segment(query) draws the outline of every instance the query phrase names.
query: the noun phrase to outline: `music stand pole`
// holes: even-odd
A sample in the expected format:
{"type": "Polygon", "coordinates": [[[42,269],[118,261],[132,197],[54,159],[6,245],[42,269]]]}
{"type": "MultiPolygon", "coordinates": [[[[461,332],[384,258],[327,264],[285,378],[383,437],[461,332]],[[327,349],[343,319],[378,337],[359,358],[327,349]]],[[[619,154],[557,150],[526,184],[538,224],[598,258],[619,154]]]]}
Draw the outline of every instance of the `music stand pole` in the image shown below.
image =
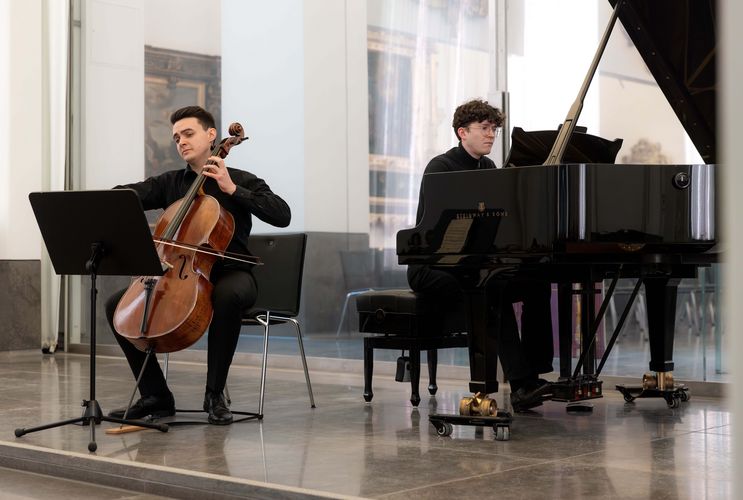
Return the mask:
{"type": "Polygon", "coordinates": [[[14,431],[17,438],[30,433],[66,425],[79,423],[90,426],[90,441],[87,448],[91,452],[96,451],[95,426],[105,421],[155,429],[164,432],[168,431],[168,425],[132,420],[126,420],[103,415],[95,394],[96,354],[96,313],[97,293],[96,278],[102,267],[110,275],[160,275],[162,271],[141,205],[134,192],[130,190],[98,191],[32,193],[29,197],[56,273],[61,274],[89,274],[91,279],[90,302],[90,399],[82,402],[85,409],[81,417],[54,422],[30,428],[19,428],[14,431]],[[85,247],[89,248],[89,257],[82,267],[80,257],[85,247]],[[121,243],[130,240],[131,249],[124,249],[127,243],[121,243]],[[148,270],[138,274],[134,269],[148,270]],[[107,224],[98,224],[102,220],[106,220],[107,224]],[[114,242],[108,247],[105,241],[114,242]],[[88,225],[79,222],[88,220],[88,225]]]}

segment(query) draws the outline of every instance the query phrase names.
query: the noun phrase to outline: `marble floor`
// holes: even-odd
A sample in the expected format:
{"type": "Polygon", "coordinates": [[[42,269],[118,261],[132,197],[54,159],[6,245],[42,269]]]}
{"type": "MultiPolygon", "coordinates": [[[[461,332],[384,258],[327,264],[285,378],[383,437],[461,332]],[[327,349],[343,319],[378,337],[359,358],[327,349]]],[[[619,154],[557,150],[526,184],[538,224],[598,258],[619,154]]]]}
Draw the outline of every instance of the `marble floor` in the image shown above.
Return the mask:
{"type": "MultiPolygon", "coordinates": [[[[529,413],[515,415],[509,441],[495,441],[493,430],[456,426],[451,437],[438,437],[428,422],[429,412],[454,413],[467,385],[461,380],[440,380],[438,395],[424,399],[416,410],[408,401],[409,385],[392,381],[392,363],[375,365],[374,400],[367,405],[361,397],[363,382],[360,370],[334,372],[314,368],[311,373],[317,408],[311,410],[301,370],[270,367],[264,420],[243,422],[224,427],[206,425],[174,426],[166,433],[150,430],[115,435],[105,434],[108,422],[96,429],[97,452],[87,452],[90,430],[73,424],[15,437],[13,429],[81,416],[81,400],[89,398],[89,357],[81,354],[60,353],[44,356],[37,351],[0,352],[0,486],[4,498],[331,498],[352,497],[392,499],[401,498],[615,498],[710,499],[732,498],[732,448],[731,413],[725,400],[695,396],[675,410],[668,408],[663,400],[645,399],[627,405],[619,394],[605,386],[606,397],[594,401],[593,413],[567,414],[564,403],[549,402],[529,413]]],[[[104,412],[126,402],[132,383],[128,368],[121,357],[97,356],[96,397],[104,412]]],[[[173,360],[169,378],[179,408],[198,408],[202,400],[205,368],[201,363],[173,360]]],[[[234,409],[253,411],[257,408],[258,368],[234,364],[229,383],[234,409]]],[[[507,408],[507,385],[497,397],[499,406],[507,408]]],[[[176,422],[190,417],[179,413],[176,422]]]]}

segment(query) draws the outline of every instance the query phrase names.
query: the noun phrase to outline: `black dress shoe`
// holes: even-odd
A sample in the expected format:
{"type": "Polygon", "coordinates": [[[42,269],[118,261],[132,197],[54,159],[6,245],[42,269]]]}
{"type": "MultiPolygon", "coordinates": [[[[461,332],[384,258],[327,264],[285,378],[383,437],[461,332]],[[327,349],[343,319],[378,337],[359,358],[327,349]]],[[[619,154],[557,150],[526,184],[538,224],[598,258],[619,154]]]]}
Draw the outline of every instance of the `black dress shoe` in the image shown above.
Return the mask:
{"type": "Polygon", "coordinates": [[[203,409],[208,413],[208,420],[210,424],[219,425],[227,425],[233,423],[233,416],[228,407],[224,397],[223,393],[215,393],[208,391],[205,394],[203,409]]]}
{"type": "Polygon", "coordinates": [[[140,398],[130,407],[128,413],[126,407],[116,409],[109,412],[108,416],[115,418],[123,419],[125,414],[127,419],[140,419],[149,416],[157,418],[171,416],[175,414],[175,406],[173,397],[171,393],[161,396],[148,396],[140,398]]]}
{"type": "Polygon", "coordinates": [[[542,405],[543,400],[548,399],[552,393],[552,387],[550,382],[542,379],[538,379],[529,382],[510,394],[510,399],[514,412],[522,412],[542,405]]]}

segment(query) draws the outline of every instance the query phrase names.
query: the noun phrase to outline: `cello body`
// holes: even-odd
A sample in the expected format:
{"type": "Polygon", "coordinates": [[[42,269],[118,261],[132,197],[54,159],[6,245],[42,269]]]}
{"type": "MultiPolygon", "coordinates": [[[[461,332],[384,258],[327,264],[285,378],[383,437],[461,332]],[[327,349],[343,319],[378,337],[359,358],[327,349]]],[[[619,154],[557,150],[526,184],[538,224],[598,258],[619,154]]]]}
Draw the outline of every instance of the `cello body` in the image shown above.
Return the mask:
{"type": "MultiPolygon", "coordinates": [[[[157,244],[157,251],[167,269],[162,277],[135,277],[120,300],[114,316],[114,326],[119,334],[125,337],[139,349],[145,351],[150,348],[159,353],[174,352],[188,347],[197,341],[207,329],[213,314],[211,299],[212,285],[208,278],[217,257],[191,249],[169,245],[157,244]]],[[[204,194],[195,196],[179,224],[176,223],[187,197],[172,203],[157,221],[154,232],[155,238],[166,235],[169,227],[177,226],[175,234],[167,238],[193,246],[199,246],[222,251],[226,249],[234,234],[234,219],[231,214],[221,207],[215,198],[204,194]]]]}

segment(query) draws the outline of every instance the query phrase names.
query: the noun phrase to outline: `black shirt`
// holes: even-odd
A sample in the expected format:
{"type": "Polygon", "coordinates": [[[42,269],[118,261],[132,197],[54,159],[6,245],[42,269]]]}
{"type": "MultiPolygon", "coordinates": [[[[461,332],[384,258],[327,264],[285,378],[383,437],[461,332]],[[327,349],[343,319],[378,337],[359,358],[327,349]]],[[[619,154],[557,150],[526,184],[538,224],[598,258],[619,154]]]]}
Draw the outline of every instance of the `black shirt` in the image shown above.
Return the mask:
{"type": "MultiPolygon", "coordinates": [[[[291,215],[290,208],[284,200],[273,192],[265,182],[253,174],[242,170],[227,167],[229,174],[237,187],[232,196],[221,191],[216,181],[210,177],[205,180],[203,187],[205,193],[216,198],[220,205],[234,216],[235,224],[234,234],[227,251],[248,254],[247,242],[252,228],[252,215],[269,224],[279,227],[289,226],[291,215]]],[[[117,186],[113,189],[129,188],[136,192],[145,210],[164,209],[184,196],[198,175],[187,164],[184,169],[170,171],[137,183],[117,186]]]]}
{"type": "MultiPolygon", "coordinates": [[[[495,163],[484,155],[479,159],[472,157],[462,146],[460,141],[458,146],[451,149],[445,153],[434,157],[428,164],[424,172],[424,176],[429,173],[442,172],[450,172],[481,169],[491,168],[495,168],[495,163]]],[[[407,273],[408,281],[411,287],[415,291],[419,291],[424,290],[431,285],[431,280],[435,278],[431,275],[431,271],[429,267],[425,265],[409,265],[407,273]]],[[[416,225],[420,224],[424,211],[424,184],[422,178],[419,196],[419,200],[416,218],[416,225]]]]}

